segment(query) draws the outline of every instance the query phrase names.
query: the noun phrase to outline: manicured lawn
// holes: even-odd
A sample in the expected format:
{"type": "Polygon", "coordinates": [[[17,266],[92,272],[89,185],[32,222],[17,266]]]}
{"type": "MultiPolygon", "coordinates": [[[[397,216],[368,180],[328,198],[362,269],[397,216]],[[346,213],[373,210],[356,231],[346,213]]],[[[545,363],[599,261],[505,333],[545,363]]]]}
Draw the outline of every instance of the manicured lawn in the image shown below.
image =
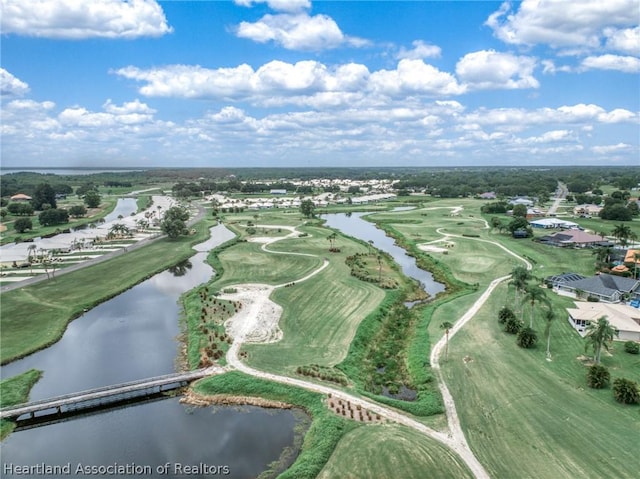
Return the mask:
{"type": "MultiPolygon", "coordinates": [[[[615,403],[611,389],[594,391],[586,385],[586,367],[577,358],[585,354],[584,342],[567,322],[564,308],[573,306],[572,300],[547,292],[558,318],[552,325],[551,348],[553,360],[549,363],[545,358],[544,318],[539,310],[533,326],[541,337],[536,349],[526,350],[517,347],[514,336],[504,333],[497,322],[497,311],[506,304],[515,309],[522,307],[513,303],[513,292],[504,284],[496,290],[484,308],[450,341],[449,360],[442,363],[446,381],[454,397],[463,428],[472,448],[492,477],[526,477],[559,478],[590,477],[634,477],[640,468],[640,459],[635,455],[628,457],[624,451],[640,437],[640,407],[615,403]]],[[[447,255],[431,253],[439,262],[448,266],[456,277],[466,282],[478,282],[482,286],[478,292],[463,296],[437,307],[428,328],[432,343],[442,336],[439,324],[459,318],[477,298],[486,284],[496,277],[509,273],[519,261],[497,248],[465,238],[452,238],[456,244],[447,255]],[[483,260],[472,263],[475,255],[483,260]]],[[[538,278],[571,270],[589,276],[594,273],[594,258],[590,251],[548,247],[529,240],[515,240],[504,234],[479,228],[475,233],[481,237],[499,242],[534,263],[534,273],[538,278]]],[[[471,200],[433,202],[429,206],[465,204],[460,218],[447,217],[445,210],[415,211],[395,215],[394,219],[408,221],[391,225],[416,243],[437,239],[436,227],[455,234],[472,234],[467,223],[469,214],[476,216],[482,203],[471,200]]],[[[622,343],[615,342],[612,355],[602,359],[613,376],[640,380],[640,358],[624,353],[622,343]]],[[[524,311],[527,324],[530,310],[527,304],[524,311]]]]}
{"type": "Polygon", "coordinates": [[[261,250],[261,244],[244,242],[222,251],[219,258],[224,268],[224,276],[214,284],[214,288],[222,288],[228,285],[242,283],[255,283],[278,284],[292,282],[308,274],[322,265],[322,258],[296,255],[281,255],[267,253],[261,250]]]}
{"type": "MultiPolygon", "coordinates": [[[[326,257],[331,264],[319,274],[293,287],[277,289],[273,295],[273,300],[284,307],[280,325],[285,337],[277,343],[265,345],[245,345],[249,355],[249,362],[263,369],[290,373],[299,365],[305,365],[313,363],[330,366],[339,363],[345,356],[360,321],[376,308],[384,297],[384,291],[376,286],[350,276],[350,270],[344,261],[347,256],[357,252],[366,253],[368,247],[339,235],[335,245],[341,249],[340,253],[328,253],[329,243],[326,238],[331,233],[327,229],[316,227],[307,227],[302,230],[308,232],[310,237],[280,241],[269,246],[272,251],[293,252],[317,255],[316,258],[294,255],[262,253],[273,261],[289,262],[301,258],[320,260],[326,257]]],[[[399,275],[393,270],[393,276],[399,280],[399,275]]]]}
{"type": "Polygon", "coordinates": [[[202,241],[208,237],[210,223],[202,222],[195,226],[197,232],[194,236],[186,237],[173,241],[166,239],[160,240],[140,249],[130,252],[108,261],[91,266],[30,286],[2,293],[2,315],[0,319],[2,331],[0,346],[2,364],[35,351],[51,344],[61,337],[69,321],[82,314],[82,312],[116,295],[160,271],[194,254],[191,245],[202,241]]]}
{"type": "Polygon", "coordinates": [[[452,478],[461,479],[474,477],[461,460],[448,449],[431,439],[411,429],[397,425],[366,425],[353,430],[342,438],[328,462],[319,475],[317,479],[350,478],[367,479],[393,478],[416,479],[435,478],[448,479],[452,478]]]}
{"type": "MultiPolygon", "coordinates": [[[[450,341],[449,360],[443,364],[443,372],[456,402],[463,428],[474,451],[493,477],[532,477],[549,478],[602,477],[635,477],[640,467],[640,457],[626,454],[630,444],[636,443],[640,432],[640,407],[624,406],[615,402],[610,389],[596,391],[588,388],[585,381],[586,368],[576,358],[584,353],[584,343],[562,315],[553,325],[551,349],[554,361],[546,362],[544,340],[533,350],[520,349],[515,343],[515,337],[502,332],[496,320],[496,312],[502,305],[503,292],[492,298],[472,321],[450,341]]],[[[613,357],[606,357],[602,363],[611,367],[612,377],[623,376],[638,380],[640,373],[640,363],[635,356],[623,354],[617,344],[613,357]]],[[[542,334],[543,323],[538,319],[535,329],[542,334]]],[[[564,297],[558,303],[569,302],[564,297]]]]}
{"type": "Polygon", "coordinates": [[[330,266],[304,283],[293,287],[280,289],[274,292],[273,300],[285,308],[279,324],[284,334],[283,339],[276,343],[264,345],[246,345],[245,349],[249,354],[249,364],[264,370],[290,373],[299,365],[317,364],[331,366],[341,362],[344,358],[360,321],[376,308],[384,297],[384,291],[373,285],[350,277],[346,265],[332,262],[330,266]]]}

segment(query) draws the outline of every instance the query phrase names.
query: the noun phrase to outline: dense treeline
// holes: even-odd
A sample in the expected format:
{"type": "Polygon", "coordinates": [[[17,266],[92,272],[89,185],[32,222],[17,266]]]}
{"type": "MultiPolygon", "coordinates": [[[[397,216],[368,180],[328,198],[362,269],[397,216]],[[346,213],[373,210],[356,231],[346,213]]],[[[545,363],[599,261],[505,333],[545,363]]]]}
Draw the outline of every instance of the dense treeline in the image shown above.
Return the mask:
{"type": "Polygon", "coordinates": [[[298,191],[291,182],[318,178],[363,180],[378,179],[397,179],[396,188],[400,190],[420,189],[432,194],[444,197],[471,196],[491,190],[502,196],[526,195],[543,196],[554,193],[558,180],[567,184],[570,191],[575,194],[581,194],[598,189],[599,185],[613,185],[622,191],[632,188],[640,182],[640,167],[580,167],[538,168],[534,167],[510,168],[503,167],[429,168],[418,167],[324,168],[318,167],[304,168],[158,168],[131,171],[92,173],[81,175],[62,175],[19,172],[0,175],[0,190],[3,197],[24,193],[31,196],[40,183],[49,183],[56,193],[69,194],[71,189],[88,183],[109,187],[126,187],[164,182],[178,182],[180,190],[191,193],[226,191],[257,193],[267,192],[271,189],[281,189],[306,195],[310,191],[298,191]]]}

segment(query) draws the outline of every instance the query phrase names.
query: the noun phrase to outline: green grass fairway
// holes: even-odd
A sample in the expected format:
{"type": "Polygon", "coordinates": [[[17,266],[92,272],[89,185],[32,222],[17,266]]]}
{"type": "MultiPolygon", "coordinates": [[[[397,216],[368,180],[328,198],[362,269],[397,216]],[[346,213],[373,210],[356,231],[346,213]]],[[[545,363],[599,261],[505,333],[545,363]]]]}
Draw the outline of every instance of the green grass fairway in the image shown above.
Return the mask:
{"type": "Polygon", "coordinates": [[[348,268],[342,261],[332,261],[329,267],[303,284],[277,290],[272,297],[275,302],[284,306],[284,312],[279,324],[285,336],[277,343],[265,345],[246,345],[245,350],[249,352],[249,363],[261,369],[290,373],[299,365],[316,364],[331,366],[343,360],[360,321],[375,309],[385,296],[384,291],[373,285],[350,277],[348,268]]]}
{"type": "Polygon", "coordinates": [[[308,274],[322,265],[322,257],[315,257],[295,255],[283,255],[267,253],[261,250],[261,244],[257,243],[243,242],[222,251],[218,257],[224,268],[224,276],[213,285],[220,289],[228,285],[242,283],[255,283],[278,284],[292,282],[308,274]]]}
{"type": "Polygon", "coordinates": [[[335,478],[350,479],[371,479],[392,478],[415,479],[461,479],[474,477],[462,462],[449,450],[432,439],[406,427],[395,425],[369,425],[360,427],[346,434],[340,441],[329,461],[318,476],[318,479],[331,479],[335,478]]]}
{"type": "MultiPolygon", "coordinates": [[[[640,469],[640,459],[637,454],[628,454],[630,444],[636,444],[640,435],[640,407],[623,406],[615,402],[610,389],[596,391],[586,387],[586,368],[575,358],[584,353],[584,343],[562,315],[553,325],[551,346],[553,361],[548,363],[544,357],[544,341],[540,342],[535,350],[524,350],[515,345],[515,337],[502,332],[495,317],[504,297],[504,291],[498,291],[478,314],[450,343],[448,361],[442,364],[445,379],[454,397],[463,428],[472,448],[492,477],[524,478],[531,477],[555,479],[585,477],[633,478],[640,469]],[[472,360],[466,363],[461,359],[468,355],[472,360]]],[[[622,375],[637,380],[640,375],[640,360],[621,351],[621,345],[616,345],[614,356],[605,358],[602,362],[611,368],[612,378],[622,375]]],[[[535,329],[542,333],[542,322],[537,322],[535,329]]],[[[559,302],[569,302],[563,298],[559,298],[559,302]]]]}

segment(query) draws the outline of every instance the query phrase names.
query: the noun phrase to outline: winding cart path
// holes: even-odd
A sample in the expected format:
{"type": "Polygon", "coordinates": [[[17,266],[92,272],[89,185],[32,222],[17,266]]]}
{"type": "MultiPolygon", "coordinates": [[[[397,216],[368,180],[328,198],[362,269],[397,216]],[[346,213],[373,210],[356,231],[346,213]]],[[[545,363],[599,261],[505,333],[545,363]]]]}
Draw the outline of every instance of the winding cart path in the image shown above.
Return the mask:
{"type": "MultiPolygon", "coordinates": [[[[271,286],[263,285],[265,289],[264,294],[260,295],[264,300],[255,302],[251,306],[252,314],[243,315],[241,327],[236,327],[233,335],[233,342],[227,354],[227,361],[230,366],[246,374],[259,378],[302,388],[323,394],[330,394],[334,397],[363,407],[391,421],[407,426],[436,440],[455,451],[473,473],[476,478],[483,479],[490,477],[469,446],[461,426],[453,398],[444,380],[440,366],[439,359],[447,338],[442,338],[433,346],[430,357],[431,365],[437,377],[444,403],[449,432],[436,431],[402,412],[332,387],[322,385],[296,378],[269,373],[252,368],[241,361],[238,355],[242,344],[249,340],[254,330],[259,329],[260,308],[267,305],[268,297],[273,290],[284,285],[271,286]]],[[[474,303],[455,323],[448,336],[453,337],[467,322],[471,320],[484,304],[498,285],[511,276],[504,276],[494,279],[484,292],[474,303]]],[[[436,231],[446,237],[454,237],[491,243],[525,263],[528,269],[532,268],[531,263],[497,242],[482,239],[468,238],[453,234],[445,233],[439,229],[436,231]]],[[[288,229],[291,233],[283,237],[265,239],[262,249],[266,252],[281,254],[287,253],[267,250],[267,245],[280,240],[297,236],[297,229],[289,227],[267,225],[259,227],[266,227],[288,229]]],[[[326,259],[321,266],[308,275],[296,281],[296,284],[302,282],[318,273],[329,265],[326,259]]],[[[455,213],[463,208],[454,208],[455,213]]]]}

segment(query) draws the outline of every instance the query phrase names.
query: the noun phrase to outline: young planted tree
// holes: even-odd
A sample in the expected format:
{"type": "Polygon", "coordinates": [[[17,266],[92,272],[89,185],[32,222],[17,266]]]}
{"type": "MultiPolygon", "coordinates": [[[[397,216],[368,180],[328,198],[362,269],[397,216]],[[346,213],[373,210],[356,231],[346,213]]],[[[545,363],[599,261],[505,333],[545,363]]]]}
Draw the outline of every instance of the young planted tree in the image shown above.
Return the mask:
{"type": "Polygon", "coordinates": [[[618,331],[610,324],[606,316],[602,316],[595,322],[590,322],[586,330],[585,340],[588,342],[585,345],[585,352],[590,346],[594,352],[594,358],[595,364],[600,364],[602,346],[608,351],[609,349],[608,343],[612,342],[614,337],[618,335],[618,331]]]}
{"type": "Polygon", "coordinates": [[[509,308],[509,307],[505,306],[499,311],[498,317],[498,321],[500,324],[504,324],[510,319],[515,319],[516,317],[515,313],[509,308]]]}
{"type": "Polygon", "coordinates": [[[514,315],[507,319],[504,325],[504,331],[510,334],[516,334],[522,329],[523,325],[522,321],[514,315]]]}
{"type": "Polygon", "coordinates": [[[640,401],[640,392],[639,385],[635,381],[624,378],[616,378],[613,383],[613,392],[616,400],[624,404],[638,404],[640,401]]]}
{"type": "Polygon", "coordinates": [[[587,373],[587,383],[589,387],[596,389],[601,389],[607,387],[609,383],[610,379],[610,374],[607,368],[599,364],[595,364],[590,367],[587,373]]]}
{"type": "Polygon", "coordinates": [[[440,324],[440,329],[444,329],[445,333],[445,360],[449,359],[448,358],[448,344],[449,332],[453,325],[450,321],[445,321],[440,324]]]}
{"type": "Polygon", "coordinates": [[[533,348],[536,344],[538,339],[537,334],[531,327],[526,327],[521,329],[518,333],[517,338],[517,343],[520,347],[528,349],[533,348]]]}

